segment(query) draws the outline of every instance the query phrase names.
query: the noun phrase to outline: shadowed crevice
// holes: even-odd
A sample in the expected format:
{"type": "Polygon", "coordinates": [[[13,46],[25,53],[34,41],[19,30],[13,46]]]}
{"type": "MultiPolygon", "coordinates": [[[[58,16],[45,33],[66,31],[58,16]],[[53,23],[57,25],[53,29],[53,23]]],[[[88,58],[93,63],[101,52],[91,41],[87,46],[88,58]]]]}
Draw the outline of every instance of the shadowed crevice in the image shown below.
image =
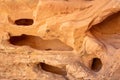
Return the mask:
{"type": "Polygon", "coordinates": [[[49,72],[55,74],[66,76],[67,74],[66,70],[64,69],[66,68],[61,68],[54,66],[44,63],[40,63],[36,65],[39,67],[41,67],[41,69],[47,72],[49,72]]]}
{"type": "Polygon", "coordinates": [[[34,23],[33,19],[17,19],[19,20],[15,20],[14,24],[18,25],[27,26],[32,25],[34,23]]]}
{"type": "Polygon", "coordinates": [[[100,59],[98,58],[93,58],[92,62],[91,69],[92,70],[96,72],[100,71],[100,70],[102,67],[102,63],[100,59]]]}
{"type": "Polygon", "coordinates": [[[37,36],[27,35],[24,34],[20,36],[11,36],[9,40],[10,43],[17,46],[28,46],[35,49],[42,50],[51,51],[49,50],[56,51],[71,51],[74,49],[64,43],[57,39],[51,40],[44,40],[37,36]]]}

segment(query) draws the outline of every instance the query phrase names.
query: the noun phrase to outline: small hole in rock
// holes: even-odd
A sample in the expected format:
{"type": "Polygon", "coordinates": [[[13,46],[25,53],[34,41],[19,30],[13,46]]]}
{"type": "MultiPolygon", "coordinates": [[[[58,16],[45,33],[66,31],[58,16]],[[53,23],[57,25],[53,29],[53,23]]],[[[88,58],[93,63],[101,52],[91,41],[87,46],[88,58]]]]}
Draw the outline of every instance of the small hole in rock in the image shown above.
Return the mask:
{"type": "Polygon", "coordinates": [[[100,59],[98,58],[93,58],[92,62],[91,69],[92,70],[96,72],[98,72],[102,67],[102,63],[100,59]]]}
{"type": "Polygon", "coordinates": [[[70,1],[68,0],[63,0],[66,1],[70,1]]]}
{"type": "Polygon", "coordinates": [[[32,25],[34,21],[32,20],[34,19],[19,19],[15,21],[14,24],[18,25],[27,26],[32,25]]]}
{"type": "Polygon", "coordinates": [[[50,72],[56,74],[63,75],[63,76],[67,75],[65,68],[61,68],[57,67],[47,64],[43,63],[40,63],[36,66],[40,67],[45,71],[50,72]]]}
{"type": "Polygon", "coordinates": [[[44,49],[48,51],[51,50],[53,49],[51,49],[44,49]]]}
{"type": "Polygon", "coordinates": [[[57,39],[49,40],[44,40],[37,36],[27,35],[24,34],[20,36],[11,36],[9,40],[10,43],[17,46],[28,46],[32,48],[40,50],[44,50],[49,51],[49,50],[56,51],[71,51],[74,49],[64,43],[57,39]]]}
{"type": "Polygon", "coordinates": [[[94,1],[92,0],[84,0],[87,1],[94,1]]]}

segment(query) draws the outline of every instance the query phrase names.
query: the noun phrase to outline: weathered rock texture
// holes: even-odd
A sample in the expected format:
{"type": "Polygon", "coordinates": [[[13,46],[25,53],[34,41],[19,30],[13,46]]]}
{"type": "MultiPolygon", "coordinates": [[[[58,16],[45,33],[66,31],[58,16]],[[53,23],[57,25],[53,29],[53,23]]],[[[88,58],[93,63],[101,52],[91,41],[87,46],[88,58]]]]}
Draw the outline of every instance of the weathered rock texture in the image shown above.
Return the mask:
{"type": "Polygon", "coordinates": [[[0,80],[120,80],[120,22],[120,0],[0,0],[0,80]]]}

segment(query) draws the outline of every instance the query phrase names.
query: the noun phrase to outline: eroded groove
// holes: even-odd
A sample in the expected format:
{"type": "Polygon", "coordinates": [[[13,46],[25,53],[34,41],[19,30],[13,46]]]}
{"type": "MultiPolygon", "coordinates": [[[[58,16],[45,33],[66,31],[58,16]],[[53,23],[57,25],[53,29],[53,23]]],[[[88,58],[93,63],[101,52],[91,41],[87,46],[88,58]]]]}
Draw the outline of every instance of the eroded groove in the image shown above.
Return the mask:
{"type": "Polygon", "coordinates": [[[102,22],[93,26],[90,30],[91,33],[99,40],[104,43],[112,46],[117,49],[120,48],[120,12],[116,13],[112,15],[107,18],[102,22]]]}
{"type": "Polygon", "coordinates": [[[60,51],[71,51],[74,49],[64,43],[57,39],[51,40],[44,40],[37,36],[28,35],[24,35],[24,34],[20,36],[14,36],[10,37],[9,42],[14,45],[21,46],[29,46],[35,49],[42,50],[50,51],[49,50],[55,51],[53,50],[60,51]]]}
{"type": "Polygon", "coordinates": [[[32,25],[34,21],[32,20],[34,19],[17,19],[19,20],[15,20],[14,24],[18,25],[27,26],[32,25]]]}
{"type": "Polygon", "coordinates": [[[68,74],[67,73],[65,69],[63,68],[56,67],[48,64],[43,63],[39,63],[38,65],[37,63],[37,66],[41,66],[42,69],[47,72],[52,72],[50,73],[62,75],[64,76],[68,74]]]}
{"type": "Polygon", "coordinates": [[[92,62],[91,69],[92,70],[96,72],[100,71],[100,70],[102,67],[102,63],[100,59],[98,58],[93,58],[92,62]]]}

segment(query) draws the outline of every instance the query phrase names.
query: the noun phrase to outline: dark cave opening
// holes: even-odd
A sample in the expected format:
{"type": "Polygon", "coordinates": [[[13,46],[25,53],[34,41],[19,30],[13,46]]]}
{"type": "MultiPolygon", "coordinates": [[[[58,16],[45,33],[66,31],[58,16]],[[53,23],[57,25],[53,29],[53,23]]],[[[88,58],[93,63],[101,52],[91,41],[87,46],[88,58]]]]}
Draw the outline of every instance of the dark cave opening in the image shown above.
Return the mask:
{"type": "Polygon", "coordinates": [[[33,24],[34,23],[33,19],[17,19],[19,20],[15,20],[14,24],[19,25],[25,26],[29,26],[33,24]]]}
{"type": "Polygon", "coordinates": [[[40,68],[44,70],[44,71],[56,74],[65,76],[66,74],[67,76],[67,73],[65,69],[66,68],[61,68],[54,66],[44,63],[40,63],[36,65],[39,67],[42,67],[40,68]]]}
{"type": "Polygon", "coordinates": [[[57,39],[51,40],[44,40],[37,36],[27,35],[24,34],[20,36],[11,36],[9,40],[10,43],[17,46],[30,46],[32,48],[39,50],[44,50],[48,51],[52,50],[55,51],[72,51],[73,49],[73,48],[67,45],[61,41],[57,39]]]}
{"type": "Polygon", "coordinates": [[[102,67],[102,63],[100,59],[98,58],[93,58],[91,66],[91,70],[95,71],[96,72],[100,71],[100,70],[102,67]]]}

